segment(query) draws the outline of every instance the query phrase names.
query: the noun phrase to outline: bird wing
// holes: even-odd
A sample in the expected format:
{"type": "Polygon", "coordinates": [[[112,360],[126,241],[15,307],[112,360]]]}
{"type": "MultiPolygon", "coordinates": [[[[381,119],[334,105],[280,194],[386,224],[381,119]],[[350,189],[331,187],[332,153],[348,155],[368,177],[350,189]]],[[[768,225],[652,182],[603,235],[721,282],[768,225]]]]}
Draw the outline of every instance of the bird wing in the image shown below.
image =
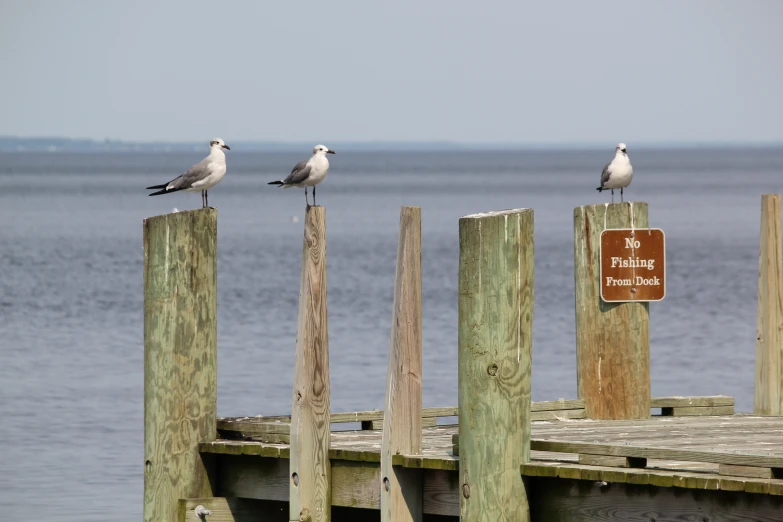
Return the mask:
{"type": "Polygon", "coordinates": [[[308,164],[309,160],[302,160],[295,165],[292,170],[288,177],[284,180],[284,184],[289,185],[293,185],[298,184],[306,180],[309,175],[312,167],[308,164]]]}
{"type": "Polygon", "coordinates": [[[600,186],[603,187],[603,186],[610,178],[611,174],[610,165],[611,167],[611,162],[607,163],[603,169],[601,177],[601,181],[600,186]]]}
{"type": "Polygon", "coordinates": [[[170,189],[186,189],[192,187],[193,184],[208,177],[211,172],[210,165],[211,162],[208,156],[201,161],[190,168],[184,173],[170,182],[167,188],[170,189]]]}

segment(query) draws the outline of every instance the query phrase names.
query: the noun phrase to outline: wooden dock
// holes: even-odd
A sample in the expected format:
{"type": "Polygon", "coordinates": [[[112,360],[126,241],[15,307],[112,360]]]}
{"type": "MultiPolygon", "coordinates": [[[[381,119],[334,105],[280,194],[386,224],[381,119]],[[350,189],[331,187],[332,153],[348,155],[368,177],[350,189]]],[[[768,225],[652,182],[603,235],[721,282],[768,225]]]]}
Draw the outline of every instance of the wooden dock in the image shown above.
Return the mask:
{"type": "Polygon", "coordinates": [[[604,303],[597,295],[597,242],[603,228],[647,227],[647,204],[627,203],[581,207],[574,213],[578,398],[531,403],[533,280],[533,211],[526,209],[478,214],[460,219],[458,405],[449,407],[421,408],[421,210],[402,208],[384,409],[343,413],[330,411],[326,273],[326,216],[323,207],[308,208],[305,220],[295,374],[290,415],[225,418],[216,417],[216,213],[212,208],[145,220],[145,521],[267,522],[272,521],[499,521],[783,521],[783,416],[779,416],[783,365],[781,264],[780,196],[763,197],[755,414],[735,414],[733,397],[650,397],[649,387],[649,306],[645,303],[604,303]]]}

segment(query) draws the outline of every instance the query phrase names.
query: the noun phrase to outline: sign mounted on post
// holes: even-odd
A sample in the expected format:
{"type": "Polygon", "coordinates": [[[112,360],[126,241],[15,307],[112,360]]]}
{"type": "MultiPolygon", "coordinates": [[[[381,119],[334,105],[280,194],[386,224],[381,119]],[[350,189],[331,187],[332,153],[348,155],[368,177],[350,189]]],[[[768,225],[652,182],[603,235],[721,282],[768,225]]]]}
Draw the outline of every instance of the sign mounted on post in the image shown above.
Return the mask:
{"type": "Polygon", "coordinates": [[[600,250],[600,274],[601,298],[607,302],[650,301],[659,301],[665,297],[665,239],[663,229],[607,229],[602,232],[600,250]]]}

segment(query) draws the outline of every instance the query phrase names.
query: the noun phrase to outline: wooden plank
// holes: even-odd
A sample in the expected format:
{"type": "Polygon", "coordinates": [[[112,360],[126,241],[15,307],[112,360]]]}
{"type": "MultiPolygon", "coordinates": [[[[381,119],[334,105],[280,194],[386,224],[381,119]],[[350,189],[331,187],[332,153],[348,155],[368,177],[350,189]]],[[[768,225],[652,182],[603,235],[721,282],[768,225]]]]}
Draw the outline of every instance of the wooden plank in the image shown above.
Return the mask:
{"type": "Polygon", "coordinates": [[[651,398],[651,408],[680,407],[706,407],[729,406],[734,406],[735,402],[733,397],[721,395],[709,396],[701,397],[697,396],[691,397],[655,397],[651,398]]]}
{"type": "Polygon", "coordinates": [[[690,407],[663,407],[661,414],[663,416],[711,416],[734,415],[734,405],[730,406],[726,406],[704,407],[700,406],[690,407]]]}
{"type": "Polygon", "coordinates": [[[518,466],[529,460],[531,354],[533,303],[533,211],[528,208],[508,211],[477,214],[461,218],[459,222],[460,251],[459,260],[458,321],[458,353],[459,429],[461,436],[460,474],[461,494],[460,514],[461,520],[529,520],[528,503],[518,466]]]}
{"type": "Polygon", "coordinates": [[[179,500],[179,522],[191,522],[202,520],[209,522],[288,522],[287,506],[279,502],[249,499],[214,497],[179,500]],[[200,519],[196,516],[195,511],[199,506],[209,511],[208,515],[200,519]]]}
{"type": "Polygon", "coordinates": [[[781,237],[781,196],[777,194],[763,194],[762,199],[759,268],[758,305],[754,407],[756,413],[771,415],[783,415],[783,255],[781,237]]]}
{"type": "Polygon", "coordinates": [[[780,514],[783,510],[782,498],[762,495],[748,495],[741,492],[700,490],[696,488],[689,490],[655,487],[647,485],[617,484],[612,483],[605,486],[599,482],[546,478],[534,480],[531,495],[531,515],[533,519],[551,522],[570,522],[622,520],[666,522],[692,521],[705,522],[732,522],[743,521],[774,522],[780,520],[780,514]]]}
{"type": "Polygon", "coordinates": [[[378,463],[347,461],[334,460],[332,464],[332,506],[338,506],[379,510],[380,506],[381,482],[381,471],[378,463]]]}
{"type": "Polygon", "coordinates": [[[638,447],[609,444],[599,444],[583,442],[571,442],[533,439],[531,443],[532,449],[543,451],[614,456],[646,458],[650,459],[673,460],[759,466],[764,467],[783,467],[783,456],[778,456],[721,451],[704,451],[685,449],[638,447]]]}
{"type": "Polygon", "coordinates": [[[771,479],[779,478],[783,478],[783,469],[779,468],[774,468],[725,464],[719,464],[719,469],[718,473],[721,475],[738,476],[745,477],[771,479]]]}
{"type": "Polygon", "coordinates": [[[392,456],[397,454],[420,453],[422,446],[422,380],[421,229],[421,207],[401,207],[391,330],[381,454],[380,508],[382,522],[421,522],[423,517],[422,504],[422,476],[421,471],[392,466],[392,456]]]}
{"type": "Polygon", "coordinates": [[[459,487],[459,478],[458,473],[452,471],[425,469],[423,472],[423,510],[425,514],[440,515],[458,517],[460,512],[459,487]]]}
{"type": "Polygon", "coordinates": [[[330,436],[329,354],[328,347],[326,252],[326,218],[324,206],[307,206],[305,217],[296,348],[296,355],[291,425],[290,475],[290,520],[310,520],[314,522],[325,522],[331,519],[330,463],[329,458],[330,436]]]}
{"type": "Polygon", "coordinates": [[[218,483],[220,487],[220,494],[227,497],[237,497],[288,502],[290,477],[288,461],[277,458],[270,458],[251,456],[223,455],[218,466],[218,483]]]}
{"type": "Polygon", "coordinates": [[[144,449],[145,466],[144,487],[144,520],[168,522],[176,519],[179,498],[212,496],[207,467],[198,450],[198,443],[216,440],[216,408],[217,308],[216,304],[217,214],[216,209],[200,209],[154,217],[144,220],[144,449]]]}
{"type": "Polygon", "coordinates": [[[531,421],[548,421],[553,420],[576,419],[582,419],[586,418],[586,413],[584,409],[574,409],[572,410],[564,410],[542,411],[531,412],[530,417],[531,421]]]}
{"type": "Polygon", "coordinates": [[[576,208],[574,212],[576,321],[577,347],[577,376],[579,397],[585,399],[585,408],[588,418],[601,419],[626,419],[649,418],[650,412],[649,305],[641,302],[607,303],[600,298],[599,264],[600,235],[603,230],[618,228],[647,228],[647,203],[627,203],[587,205],[576,208]]]}
{"type": "MultiPolygon", "coordinates": [[[[362,422],[361,427],[362,430],[383,430],[383,421],[381,420],[379,421],[366,421],[362,422]]],[[[422,428],[433,427],[437,425],[437,417],[423,417],[420,422],[422,428]]]]}
{"type": "Polygon", "coordinates": [[[567,400],[563,399],[559,399],[554,401],[541,401],[531,402],[531,412],[548,411],[567,410],[584,409],[585,406],[584,399],[571,399],[567,400]]]}
{"type": "Polygon", "coordinates": [[[645,468],[647,465],[647,458],[620,457],[584,454],[579,454],[578,459],[579,464],[585,465],[610,467],[633,468],[645,468]]]}

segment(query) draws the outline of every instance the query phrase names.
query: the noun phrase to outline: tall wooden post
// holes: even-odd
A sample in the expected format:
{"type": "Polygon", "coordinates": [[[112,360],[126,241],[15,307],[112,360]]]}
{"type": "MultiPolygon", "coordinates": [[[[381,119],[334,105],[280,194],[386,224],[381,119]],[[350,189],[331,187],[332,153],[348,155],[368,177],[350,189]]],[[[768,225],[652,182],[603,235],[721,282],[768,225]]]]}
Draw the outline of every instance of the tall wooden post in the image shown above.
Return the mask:
{"type": "Polygon", "coordinates": [[[145,440],[144,521],[168,522],[177,520],[179,498],[208,497],[212,495],[207,469],[198,451],[198,443],[216,439],[216,341],[217,309],[216,296],[217,210],[201,209],[153,217],[144,221],[144,286],[145,298],[144,321],[145,370],[144,389],[144,434],[145,440]]]}
{"type": "Polygon", "coordinates": [[[422,443],[422,331],[421,280],[421,209],[417,207],[402,207],[401,212],[394,295],[389,362],[388,368],[381,457],[381,487],[380,498],[382,522],[421,522],[423,515],[421,470],[392,467],[392,455],[397,454],[420,454],[422,443]]]}
{"type": "Polygon", "coordinates": [[[777,194],[764,194],[762,198],[759,271],[758,307],[754,410],[758,414],[783,415],[783,257],[781,248],[781,196],[777,194]]]}
{"type": "Polygon", "coordinates": [[[530,434],[530,402],[534,264],[533,211],[527,208],[507,211],[476,214],[461,218],[459,224],[460,248],[459,266],[458,339],[459,432],[460,456],[460,519],[468,521],[529,521],[529,507],[519,465],[529,460],[530,434]]]}
{"type": "Polygon", "coordinates": [[[320,522],[331,521],[331,468],[329,459],[330,437],[330,394],[327,306],[326,249],[326,221],[325,208],[321,206],[307,207],[305,218],[296,348],[296,355],[290,438],[290,470],[291,474],[289,514],[290,520],[320,522]]]}
{"type": "Polygon", "coordinates": [[[603,229],[648,228],[648,208],[646,203],[625,203],[589,205],[576,208],[574,212],[576,326],[578,395],[585,400],[586,416],[596,419],[631,419],[650,418],[650,359],[649,336],[649,305],[643,302],[607,303],[600,298],[600,237],[603,229]]]}

